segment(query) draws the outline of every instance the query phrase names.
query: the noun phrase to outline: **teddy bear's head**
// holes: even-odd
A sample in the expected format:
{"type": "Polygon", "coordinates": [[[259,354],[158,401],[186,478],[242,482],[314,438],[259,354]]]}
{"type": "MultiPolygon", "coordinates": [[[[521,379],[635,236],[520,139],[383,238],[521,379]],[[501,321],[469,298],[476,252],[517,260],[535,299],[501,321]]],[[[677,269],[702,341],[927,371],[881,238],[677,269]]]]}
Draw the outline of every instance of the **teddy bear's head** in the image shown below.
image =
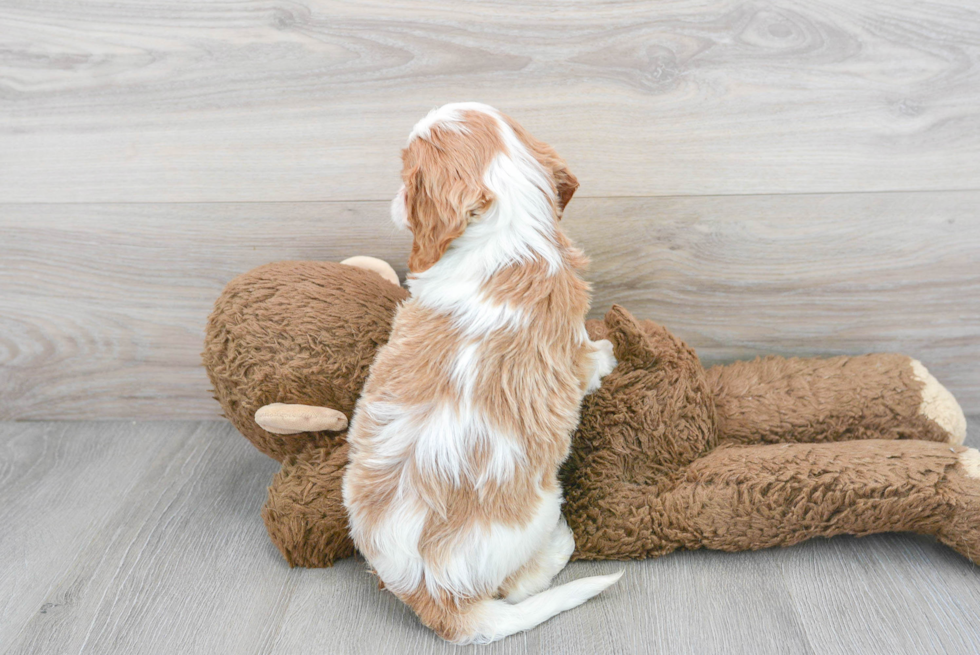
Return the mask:
{"type": "Polygon", "coordinates": [[[346,432],[308,432],[284,436],[267,432],[258,426],[254,417],[257,409],[271,403],[292,403],[337,409],[350,419],[377,349],[387,342],[395,309],[409,294],[402,288],[383,280],[376,272],[342,264],[327,262],[279,262],[252,270],[232,280],[220,296],[208,321],[203,360],[217,398],[228,420],[262,452],[280,461],[314,447],[332,449],[346,440],[346,432]]]}

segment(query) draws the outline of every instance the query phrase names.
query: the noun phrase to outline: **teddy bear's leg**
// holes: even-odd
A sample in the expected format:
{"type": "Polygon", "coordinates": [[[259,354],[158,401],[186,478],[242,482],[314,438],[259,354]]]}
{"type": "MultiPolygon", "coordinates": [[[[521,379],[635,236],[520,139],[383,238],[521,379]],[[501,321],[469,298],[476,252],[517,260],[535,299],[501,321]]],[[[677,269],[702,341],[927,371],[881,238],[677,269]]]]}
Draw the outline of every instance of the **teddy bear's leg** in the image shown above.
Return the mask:
{"type": "Polygon", "coordinates": [[[874,354],[852,357],[816,358],[811,359],[768,357],[708,369],[708,380],[714,394],[720,443],[770,443],[840,441],[862,439],[916,439],[961,444],[966,434],[966,419],[954,397],[916,360],[897,354],[874,354]]]}
{"type": "Polygon", "coordinates": [[[666,492],[652,486],[606,481],[593,488],[571,488],[565,512],[577,540],[573,559],[629,559],[659,556],[681,548],[738,551],[790,545],[815,537],[900,531],[930,534],[980,565],[980,453],[973,449],[925,441],[868,440],[833,444],[789,444],[721,447],[690,464],[666,492]]]}
{"type": "Polygon", "coordinates": [[[940,541],[956,550],[976,563],[980,565],[980,452],[971,447],[959,453],[958,466],[951,472],[949,484],[956,499],[957,508],[950,520],[941,527],[937,535],[940,541]]]}
{"type": "Polygon", "coordinates": [[[273,480],[262,515],[271,539],[291,566],[316,567],[331,566],[335,560],[350,556],[355,552],[342,499],[342,480],[348,457],[348,446],[345,442],[332,450],[325,448],[315,448],[287,458],[273,480]]]}
{"type": "Polygon", "coordinates": [[[903,531],[932,535],[980,565],[980,453],[973,449],[925,441],[869,440],[834,444],[789,444],[721,448],[691,464],[680,484],[651,503],[665,529],[675,531],[681,546],[736,551],[790,545],[813,537],[903,531]]]}

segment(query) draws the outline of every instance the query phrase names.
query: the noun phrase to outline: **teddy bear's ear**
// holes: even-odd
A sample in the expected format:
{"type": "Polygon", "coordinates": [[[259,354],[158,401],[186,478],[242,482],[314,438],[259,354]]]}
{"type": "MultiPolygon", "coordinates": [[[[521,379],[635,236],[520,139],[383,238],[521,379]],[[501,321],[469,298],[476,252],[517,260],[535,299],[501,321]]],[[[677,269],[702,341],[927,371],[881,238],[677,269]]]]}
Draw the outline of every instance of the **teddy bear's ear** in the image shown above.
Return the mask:
{"type": "Polygon", "coordinates": [[[626,309],[619,305],[613,305],[606,315],[604,321],[607,331],[605,337],[614,343],[614,353],[617,360],[631,369],[639,369],[646,368],[656,363],[657,357],[641,325],[626,309]]]}

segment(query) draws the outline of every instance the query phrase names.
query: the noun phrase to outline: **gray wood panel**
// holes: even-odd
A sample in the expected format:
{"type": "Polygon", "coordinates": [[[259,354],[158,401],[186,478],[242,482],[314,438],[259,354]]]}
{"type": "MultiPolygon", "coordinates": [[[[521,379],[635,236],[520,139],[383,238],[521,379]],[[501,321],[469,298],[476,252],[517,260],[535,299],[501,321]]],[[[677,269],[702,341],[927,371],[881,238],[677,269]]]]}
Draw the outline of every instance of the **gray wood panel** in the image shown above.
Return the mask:
{"type": "Polygon", "coordinates": [[[110,525],[114,514],[120,510],[173,435],[188,434],[190,424],[171,424],[169,434],[124,422],[92,424],[82,427],[69,423],[0,423],[0,590],[0,645],[11,643],[22,626],[35,614],[56,616],[72,601],[73,589],[65,589],[63,596],[51,595],[61,571],[74,562],[86,546],[110,525]]]}
{"type": "Polygon", "coordinates": [[[824,195],[585,200],[575,209],[584,214],[576,224],[570,215],[567,230],[586,248],[594,262],[591,275],[596,293],[593,307],[600,312],[616,301],[640,316],[661,322],[690,343],[707,363],[724,362],[770,353],[788,356],[818,356],[872,352],[901,352],[920,359],[958,398],[968,412],[980,411],[980,221],[977,214],[980,198],[975,192],[824,195]]]}
{"type": "Polygon", "coordinates": [[[499,106],[559,149],[583,182],[582,194],[591,197],[895,190],[976,189],[980,176],[980,15],[974,0],[867,2],[824,0],[624,2],[489,2],[461,4],[455,1],[203,3],[192,0],[95,0],[91,2],[4,0],[0,5],[0,202],[98,202],[380,200],[397,189],[398,152],[413,123],[429,109],[448,101],[477,99],[499,106]]]}
{"type": "MultiPolygon", "coordinates": [[[[815,652],[849,655],[855,653],[967,654],[980,652],[980,636],[971,629],[964,629],[964,618],[969,614],[980,615],[980,570],[975,566],[959,566],[963,559],[958,554],[930,539],[890,534],[861,539],[845,537],[779,553],[778,567],[804,624],[805,636],[815,652]]],[[[970,445],[977,445],[977,418],[971,418],[972,428],[970,445]]]]}
{"type": "MultiPolygon", "coordinates": [[[[486,647],[457,648],[444,643],[420,625],[408,609],[378,587],[361,559],[350,559],[324,570],[289,569],[267,538],[258,512],[277,464],[257,452],[225,422],[0,424],[0,519],[18,538],[0,538],[0,574],[5,594],[0,623],[0,653],[7,655],[180,653],[184,655],[330,653],[375,655],[379,653],[491,653],[649,653],[761,655],[896,653],[922,655],[979,652],[980,573],[973,564],[929,538],[905,535],[817,540],[789,548],[746,553],[688,552],[641,562],[572,563],[562,574],[562,580],[625,568],[624,579],[602,596],[533,630],[486,647]],[[100,479],[124,481],[125,491],[95,491],[100,479]],[[50,545],[38,535],[58,535],[50,545]]],[[[967,445],[980,446],[979,417],[971,417],[967,445]]]]}
{"type": "MultiPolygon", "coordinates": [[[[79,542],[71,557],[55,568],[57,575],[39,603],[27,604],[30,614],[11,639],[0,639],[8,653],[128,653],[251,653],[276,626],[274,611],[281,598],[286,565],[279,565],[258,513],[277,463],[255,453],[227,423],[140,422],[116,439],[155,447],[159,452],[92,537],[79,542]]],[[[85,442],[88,433],[104,429],[104,423],[74,424],[69,439],[85,442]]],[[[107,462],[121,472],[131,464],[122,456],[107,462]]],[[[78,511],[83,518],[100,509],[92,501],[78,511]]],[[[84,475],[87,471],[84,459],[76,465],[84,475]]],[[[55,478],[43,482],[57,488],[59,481],[55,478]]]]}
{"type": "MultiPolygon", "coordinates": [[[[976,218],[980,192],[902,193],[574,200],[563,225],[592,257],[593,317],[619,302],[639,316],[662,322],[691,343],[708,363],[772,352],[787,355],[855,354],[870,351],[902,351],[919,358],[955,393],[968,411],[980,411],[980,222],[976,218]]],[[[8,237],[0,246],[0,419],[207,418],[218,415],[199,359],[206,317],[223,286],[237,274],[267,262],[286,259],[339,260],[355,254],[371,254],[391,261],[403,276],[409,240],[389,224],[386,203],[323,203],[0,205],[0,232],[8,237]]]]}

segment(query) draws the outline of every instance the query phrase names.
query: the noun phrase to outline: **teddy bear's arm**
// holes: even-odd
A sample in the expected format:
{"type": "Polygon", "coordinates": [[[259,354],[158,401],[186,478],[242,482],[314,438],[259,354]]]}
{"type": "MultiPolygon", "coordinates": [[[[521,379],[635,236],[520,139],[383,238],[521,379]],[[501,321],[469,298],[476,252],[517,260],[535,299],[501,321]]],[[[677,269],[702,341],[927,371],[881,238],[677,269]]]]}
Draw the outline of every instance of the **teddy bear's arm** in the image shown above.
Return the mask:
{"type": "Polygon", "coordinates": [[[676,484],[657,494],[655,487],[626,482],[604,482],[600,487],[572,489],[564,512],[576,538],[575,559],[629,559],[663,555],[679,548],[739,551],[791,545],[812,537],[902,531],[931,534],[980,565],[980,453],[973,449],[925,441],[870,440],[844,443],[737,446],[718,449],[694,461],[678,478],[676,484]]]}
{"type": "Polygon", "coordinates": [[[710,368],[707,372],[708,382],[713,392],[717,416],[719,443],[771,443],[839,441],[861,439],[919,439],[961,444],[966,434],[965,418],[955,398],[916,360],[898,354],[874,354],[852,357],[814,358],[810,359],[769,357],[710,368]]]}

